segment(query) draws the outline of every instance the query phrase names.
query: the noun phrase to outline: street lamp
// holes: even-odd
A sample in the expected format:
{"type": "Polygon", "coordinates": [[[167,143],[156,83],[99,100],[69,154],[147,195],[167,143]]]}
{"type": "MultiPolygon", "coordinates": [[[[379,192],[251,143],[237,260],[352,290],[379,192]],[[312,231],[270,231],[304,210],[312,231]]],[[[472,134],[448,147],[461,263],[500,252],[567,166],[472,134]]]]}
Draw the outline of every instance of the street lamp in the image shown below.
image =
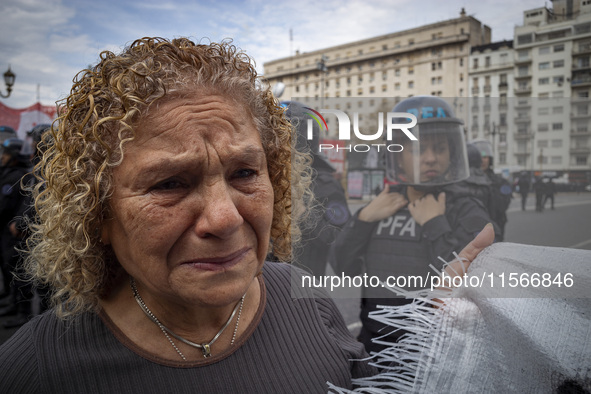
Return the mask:
{"type": "Polygon", "coordinates": [[[324,55],[322,55],[320,59],[321,60],[317,62],[317,68],[321,73],[321,103],[320,108],[324,108],[324,83],[325,85],[324,78],[325,74],[329,71],[326,65],[326,61],[329,59],[324,55]]]}
{"type": "Polygon", "coordinates": [[[5,95],[0,92],[0,96],[4,98],[8,98],[10,96],[12,89],[12,87],[14,84],[16,76],[11,70],[9,65],[8,69],[3,75],[7,90],[7,94],[5,95]]]}

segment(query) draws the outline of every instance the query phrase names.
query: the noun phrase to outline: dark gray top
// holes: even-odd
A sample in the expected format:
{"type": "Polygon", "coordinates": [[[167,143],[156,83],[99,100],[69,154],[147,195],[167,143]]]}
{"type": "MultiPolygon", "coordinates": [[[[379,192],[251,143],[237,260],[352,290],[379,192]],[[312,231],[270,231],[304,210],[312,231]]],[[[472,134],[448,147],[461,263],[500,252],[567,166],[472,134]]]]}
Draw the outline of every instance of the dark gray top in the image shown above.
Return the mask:
{"type": "Polygon", "coordinates": [[[351,378],[373,375],[376,371],[365,362],[351,360],[366,357],[363,347],[350,336],[334,303],[329,298],[292,298],[290,291],[290,265],[266,262],[261,282],[261,304],[254,321],[233,348],[220,355],[197,362],[171,361],[146,353],[130,341],[110,320],[105,314],[86,313],[78,316],[68,323],[61,321],[50,311],[33,319],[0,347],[0,393],[196,393],[318,393],[327,391],[327,381],[342,387],[351,387],[351,378]]]}

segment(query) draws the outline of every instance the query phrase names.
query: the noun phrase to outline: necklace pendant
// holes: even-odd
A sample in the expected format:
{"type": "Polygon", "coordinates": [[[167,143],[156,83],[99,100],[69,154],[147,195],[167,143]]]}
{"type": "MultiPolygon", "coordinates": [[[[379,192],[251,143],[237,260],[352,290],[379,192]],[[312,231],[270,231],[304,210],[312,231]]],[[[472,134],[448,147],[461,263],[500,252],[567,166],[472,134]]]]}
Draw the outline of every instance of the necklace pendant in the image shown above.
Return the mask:
{"type": "Polygon", "coordinates": [[[207,358],[211,356],[210,344],[203,344],[202,346],[202,350],[204,358],[207,358]]]}

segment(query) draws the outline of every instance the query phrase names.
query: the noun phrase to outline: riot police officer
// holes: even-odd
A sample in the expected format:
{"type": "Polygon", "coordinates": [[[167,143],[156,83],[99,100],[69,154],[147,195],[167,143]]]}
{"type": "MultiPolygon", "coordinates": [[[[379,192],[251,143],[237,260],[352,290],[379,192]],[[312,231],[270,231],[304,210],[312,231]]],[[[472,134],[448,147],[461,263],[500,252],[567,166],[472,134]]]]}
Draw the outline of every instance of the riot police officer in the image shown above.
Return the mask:
{"type": "MultiPolygon", "coordinates": [[[[402,134],[396,142],[403,146],[402,152],[386,154],[386,176],[391,184],[350,220],[339,235],[334,245],[334,265],[344,274],[351,276],[365,274],[369,277],[377,276],[384,282],[391,276],[416,276],[425,277],[431,269],[428,265],[443,266],[438,257],[451,261],[454,251],[458,252],[474,238],[491,219],[482,203],[472,196],[442,192],[445,186],[454,184],[467,178],[469,173],[462,121],[455,117],[450,105],[440,98],[432,96],[418,96],[405,99],[393,108],[393,112],[414,114],[418,124],[410,130],[419,141],[412,141],[402,134]]],[[[386,326],[368,317],[369,313],[377,309],[378,305],[402,305],[410,301],[399,298],[392,298],[392,292],[380,286],[367,286],[362,289],[361,319],[362,327],[359,337],[369,351],[379,351],[387,346],[371,341],[380,336],[386,341],[396,341],[404,333],[400,331],[392,333],[383,330],[386,326]]],[[[393,119],[396,124],[408,123],[408,119],[393,119]]]]}
{"type": "Polygon", "coordinates": [[[342,226],[348,221],[351,215],[347,203],[344,190],[340,183],[334,176],[336,170],[319,151],[320,137],[320,130],[316,123],[312,124],[312,138],[308,140],[307,125],[307,120],[310,119],[309,112],[301,103],[293,101],[281,103],[287,108],[286,115],[295,128],[296,150],[309,153],[312,157],[311,167],[313,171],[311,187],[315,200],[312,206],[312,212],[309,216],[309,220],[301,226],[302,230],[302,239],[294,248],[294,263],[299,266],[309,271],[316,276],[321,276],[325,274],[330,248],[342,226]]]}
{"type": "Polygon", "coordinates": [[[1,301],[0,316],[16,313],[16,303],[17,293],[15,287],[11,285],[14,270],[18,259],[18,253],[15,248],[21,239],[13,236],[9,229],[24,198],[21,187],[21,180],[30,168],[30,161],[20,154],[24,141],[16,138],[8,138],[2,144],[1,149],[2,151],[0,171],[0,249],[2,257],[2,271],[4,288],[9,294],[1,301]]]}
{"type": "Polygon", "coordinates": [[[491,184],[491,198],[490,215],[492,220],[498,225],[500,232],[497,237],[497,241],[502,241],[504,236],[504,230],[506,225],[507,219],[506,211],[508,210],[512,197],[512,186],[507,180],[500,175],[496,174],[493,169],[493,156],[492,145],[488,140],[478,139],[471,142],[481,151],[482,161],[482,170],[490,180],[491,184]]]}

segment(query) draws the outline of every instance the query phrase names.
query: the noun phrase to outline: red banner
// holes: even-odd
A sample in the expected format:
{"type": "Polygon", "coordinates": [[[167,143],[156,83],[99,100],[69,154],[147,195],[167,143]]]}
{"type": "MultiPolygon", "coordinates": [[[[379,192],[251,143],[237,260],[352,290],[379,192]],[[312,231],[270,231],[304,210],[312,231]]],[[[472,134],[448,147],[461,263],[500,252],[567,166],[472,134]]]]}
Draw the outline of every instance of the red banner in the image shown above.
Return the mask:
{"type": "Polygon", "coordinates": [[[9,107],[0,102],[0,126],[8,126],[14,129],[17,133],[18,138],[25,140],[27,140],[27,132],[29,131],[35,126],[39,124],[51,124],[56,116],[56,107],[43,105],[39,103],[34,104],[26,108],[16,109],[9,107]]]}

